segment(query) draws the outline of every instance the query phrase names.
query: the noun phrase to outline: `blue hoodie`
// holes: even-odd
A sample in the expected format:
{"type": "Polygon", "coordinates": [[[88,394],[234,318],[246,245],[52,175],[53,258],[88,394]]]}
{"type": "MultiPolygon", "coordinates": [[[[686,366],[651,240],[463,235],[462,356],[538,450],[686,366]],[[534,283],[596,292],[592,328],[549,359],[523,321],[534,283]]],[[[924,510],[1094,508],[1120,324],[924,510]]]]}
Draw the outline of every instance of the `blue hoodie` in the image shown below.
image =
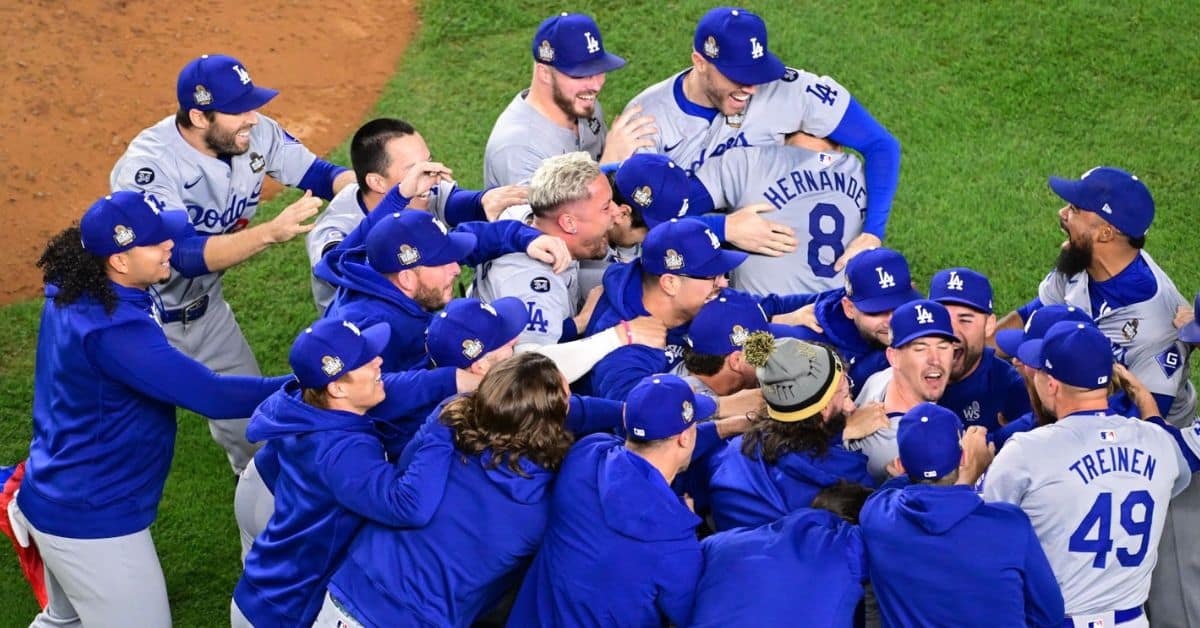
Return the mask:
{"type": "MultiPolygon", "coordinates": [[[[330,283],[338,291],[323,317],[345,319],[363,328],[383,321],[392,328],[389,342],[381,354],[383,361],[382,369],[387,372],[424,368],[428,362],[425,344],[425,333],[434,313],[427,311],[367,263],[365,246],[346,248],[339,246],[324,256],[313,270],[315,276],[330,283]]],[[[542,233],[517,221],[504,220],[493,223],[469,222],[458,225],[453,231],[475,234],[478,244],[462,264],[474,266],[509,253],[522,252],[542,233]]]]}
{"type": "Polygon", "coordinates": [[[796,337],[805,340],[823,342],[834,346],[846,361],[850,378],[852,396],[857,396],[863,383],[873,374],[889,367],[886,357],[885,347],[871,343],[862,337],[853,320],[846,317],[842,304],[842,299],[846,294],[844,289],[836,289],[817,295],[814,313],[824,332],[818,333],[803,327],[797,327],[796,337]]]}
{"type": "MultiPolygon", "coordinates": [[[[776,520],[798,509],[808,507],[821,489],[845,479],[873,489],[877,484],[867,470],[867,458],[863,453],[844,450],[837,438],[824,456],[818,458],[808,453],[789,452],[779,457],[775,464],[768,464],[761,457],[751,458],[742,453],[743,436],[736,436],[715,458],[709,488],[714,520],[718,530],[759,526],[776,520]]],[[[755,454],[761,456],[761,446],[755,454]]]]}
{"type": "Polygon", "coordinates": [[[434,417],[422,427],[401,458],[402,465],[415,448],[427,448],[429,442],[439,442],[450,467],[443,500],[427,525],[401,529],[369,522],[355,538],[341,567],[334,573],[327,590],[354,617],[366,626],[468,626],[518,582],[521,572],[540,544],[548,517],[554,473],[523,458],[518,462],[526,477],[516,474],[505,464],[488,467],[489,451],[467,457],[453,449],[451,431],[434,417]]]}
{"type": "Polygon", "coordinates": [[[827,510],[804,508],[763,526],[722,532],[708,537],[702,542],[704,569],[697,591],[691,626],[698,627],[830,626],[852,626],[856,609],[864,594],[863,584],[867,575],[866,553],[860,530],[827,510]]]}
{"type": "Polygon", "coordinates": [[[937,486],[915,484],[902,488],[884,488],[870,495],[860,514],[860,527],[867,547],[870,577],[885,626],[1063,626],[1064,604],[1056,579],[1028,517],[1016,506],[1003,503],[986,503],[967,486],[937,486]]]}
{"type": "Polygon", "coordinates": [[[269,378],[219,375],[169,345],[161,327],[151,315],[151,298],[147,291],[110,284],[119,300],[111,316],[99,301],[88,294],[61,308],[54,301],[59,288],[47,284],[38,335],[33,398],[33,433],[25,476],[17,500],[22,511],[36,529],[52,535],[81,539],[109,538],[131,534],[147,528],[154,521],[173,456],[176,431],[176,405],[213,418],[224,419],[243,417],[291,376],[269,378]]]}
{"type": "MultiPolygon", "coordinates": [[[[449,446],[433,440],[414,454],[412,463],[405,468],[386,461],[383,445],[370,416],[313,407],[301,401],[299,385],[293,381],[263,403],[251,418],[246,433],[250,441],[270,440],[269,446],[278,457],[279,472],[274,485],[275,511],[265,530],[259,535],[245,560],[245,569],[233,595],[242,613],[257,627],[310,625],[320,608],[328,578],[340,563],[351,540],[367,519],[391,525],[423,526],[442,500],[450,454],[449,446]]],[[[409,373],[411,387],[445,385],[446,374],[440,370],[409,373]]]]}
{"type": "MultiPolygon", "coordinates": [[[[650,374],[670,372],[682,358],[690,322],[667,330],[665,351],[637,344],[621,347],[608,354],[596,364],[590,375],[577,383],[576,388],[604,398],[622,400],[642,378],[650,374]]],[[[644,306],[642,284],[643,271],[640,259],[627,263],[613,263],[606,269],[602,281],[604,291],[585,330],[584,336],[589,336],[616,325],[621,321],[650,315],[644,306]]],[[[754,296],[768,318],[793,311],[812,302],[817,295],[769,295],[765,297],[754,296]]]]}
{"type": "Polygon", "coordinates": [[[522,585],[509,619],[508,626],[660,626],[664,617],[679,626],[688,624],[703,560],[694,528],[701,522],[672,491],[660,472],[641,457],[625,448],[623,440],[608,434],[594,434],[577,442],[563,464],[554,494],[551,519],[541,547],[522,585]]]}

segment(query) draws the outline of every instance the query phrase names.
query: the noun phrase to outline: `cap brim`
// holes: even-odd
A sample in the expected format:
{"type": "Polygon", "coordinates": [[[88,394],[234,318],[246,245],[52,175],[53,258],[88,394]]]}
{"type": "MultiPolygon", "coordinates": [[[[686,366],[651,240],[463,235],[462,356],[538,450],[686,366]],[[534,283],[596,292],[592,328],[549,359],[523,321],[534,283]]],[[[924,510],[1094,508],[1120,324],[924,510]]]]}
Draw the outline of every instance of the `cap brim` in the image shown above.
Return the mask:
{"type": "Polygon", "coordinates": [[[583,78],[592,76],[617,70],[625,66],[626,62],[623,58],[607,52],[602,56],[583,63],[572,66],[554,66],[557,70],[574,78],[583,78]]]}
{"type": "Polygon", "coordinates": [[[977,303],[965,298],[950,296],[944,296],[930,299],[943,305],[950,304],[966,306],[986,314],[993,314],[992,309],[983,304],[977,303]]]}
{"type": "Polygon", "coordinates": [[[1019,346],[1016,355],[1021,362],[1028,367],[1040,370],[1042,366],[1041,361],[1041,356],[1043,341],[1041,338],[1024,342],[1019,346]]]}
{"type": "Polygon", "coordinates": [[[766,52],[762,59],[750,65],[738,66],[728,64],[724,65],[714,62],[718,70],[729,79],[743,85],[756,85],[768,83],[783,78],[787,70],[785,64],[771,52],[766,52]]]}
{"type": "Polygon", "coordinates": [[[477,241],[475,234],[468,233],[450,232],[448,236],[448,243],[430,257],[418,261],[418,266],[438,266],[454,262],[462,262],[475,248],[477,241]]]}
{"type": "Polygon", "coordinates": [[[944,330],[927,331],[921,330],[917,330],[907,336],[893,340],[892,347],[898,349],[918,339],[928,337],[934,337],[943,338],[952,342],[961,342],[959,338],[952,333],[949,333],[944,330]]]}
{"type": "Polygon", "coordinates": [[[742,252],[723,250],[719,250],[717,255],[706,262],[688,270],[687,275],[694,277],[714,277],[724,275],[737,267],[748,258],[748,254],[742,252]]]}
{"type": "Polygon", "coordinates": [[[995,335],[996,346],[1009,356],[1016,356],[1020,346],[1025,340],[1023,329],[1006,329],[997,331],[995,335]]]}
{"type": "Polygon", "coordinates": [[[161,221],[159,231],[146,244],[156,244],[168,240],[175,240],[187,235],[191,228],[190,218],[187,210],[164,210],[158,214],[161,221]]]}
{"type": "Polygon", "coordinates": [[[925,298],[919,291],[910,288],[908,291],[858,299],[852,296],[850,299],[857,309],[868,314],[877,314],[882,312],[891,311],[906,303],[925,298]]]}
{"type": "Polygon", "coordinates": [[[360,331],[361,335],[365,342],[365,346],[363,352],[359,357],[359,363],[351,368],[358,368],[380,355],[390,339],[391,329],[389,323],[378,323],[360,331]]]}
{"type": "Polygon", "coordinates": [[[489,304],[495,309],[500,319],[500,325],[499,336],[502,342],[497,346],[502,346],[518,336],[524,329],[529,321],[529,311],[521,300],[516,297],[504,297],[493,301],[489,304]]]}
{"type": "Polygon", "coordinates": [[[1179,339],[1187,343],[1200,343],[1200,325],[1195,320],[1179,330],[1179,339]]]}
{"type": "Polygon", "coordinates": [[[232,101],[213,106],[213,109],[223,113],[234,114],[238,114],[259,109],[271,100],[278,95],[278,91],[273,89],[255,86],[251,90],[232,101]]]}
{"type": "Polygon", "coordinates": [[[1061,198],[1071,204],[1082,209],[1086,209],[1090,211],[1095,211],[1094,208],[1085,207],[1082,203],[1080,189],[1082,185],[1082,180],[1076,179],[1067,179],[1053,176],[1048,179],[1049,187],[1061,198]]]}
{"type": "Polygon", "coordinates": [[[695,412],[694,416],[698,419],[702,420],[714,416],[718,410],[718,404],[716,400],[702,393],[695,393],[695,412]]]}

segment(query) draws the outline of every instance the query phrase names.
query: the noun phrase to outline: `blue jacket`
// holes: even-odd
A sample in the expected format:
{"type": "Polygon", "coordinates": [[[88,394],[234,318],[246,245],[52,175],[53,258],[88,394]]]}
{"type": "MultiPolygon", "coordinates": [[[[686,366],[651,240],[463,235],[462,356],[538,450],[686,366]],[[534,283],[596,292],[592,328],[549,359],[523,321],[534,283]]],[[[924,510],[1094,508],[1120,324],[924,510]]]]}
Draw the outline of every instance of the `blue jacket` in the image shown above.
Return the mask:
{"type": "Polygon", "coordinates": [[[785,453],[773,464],[768,464],[761,458],[750,458],[742,453],[743,436],[736,436],[715,458],[709,487],[715,524],[718,530],[757,526],[772,522],[796,510],[810,506],[817,492],[844,479],[873,489],[877,484],[867,470],[867,458],[863,453],[844,450],[838,439],[823,457],[817,458],[808,453],[785,453]]]}
{"type": "MultiPolygon", "coordinates": [[[[651,374],[670,372],[682,358],[685,339],[690,322],[668,329],[665,350],[639,345],[624,346],[608,354],[596,364],[591,374],[577,385],[578,389],[604,398],[624,400],[635,385],[644,377],[651,374]]],[[[584,336],[590,336],[617,324],[621,321],[649,315],[643,304],[642,278],[643,272],[641,263],[638,259],[628,263],[613,263],[606,269],[602,281],[604,291],[585,330],[584,336]]],[[[812,302],[817,295],[769,295],[765,297],[756,297],[767,317],[793,311],[812,302]]]]}
{"type": "Polygon", "coordinates": [[[577,442],[562,465],[554,495],[551,519],[541,547],[524,580],[509,619],[509,626],[637,626],[660,625],[664,617],[677,625],[687,625],[703,560],[695,529],[700,520],[675,495],[659,471],[642,458],[626,449],[622,440],[612,435],[594,434],[577,442]]]}
{"type": "Polygon", "coordinates": [[[1063,626],[1064,604],[1056,579],[1028,517],[1015,505],[985,502],[967,486],[936,486],[917,484],[898,489],[883,488],[870,496],[860,514],[860,525],[868,553],[870,577],[885,626],[1063,626]]]}
{"type": "Polygon", "coordinates": [[[857,606],[864,594],[863,584],[867,576],[866,552],[859,529],[826,510],[803,508],[774,522],[758,527],[727,531],[710,536],[703,541],[704,569],[697,591],[691,626],[700,627],[829,626],[851,626],[857,606]]]}
{"type": "MultiPolygon", "coordinates": [[[[382,369],[387,372],[424,368],[428,362],[425,344],[425,333],[434,313],[425,310],[382,275],[368,265],[365,246],[345,248],[338,246],[320,260],[313,271],[315,276],[330,283],[338,291],[323,317],[348,320],[363,328],[379,322],[387,322],[392,329],[389,342],[381,354],[383,361],[382,369]]],[[[542,233],[519,222],[506,220],[493,223],[471,222],[459,224],[454,231],[475,234],[478,240],[476,247],[463,263],[473,266],[506,254],[523,251],[542,233]]],[[[365,219],[360,227],[369,223],[365,219]]]]}
{"type": "Polygon", "coordinates": [[[835,347],[846,361],[850,380],[852,396],[857,396],[863,383],[873,374],[889,367],[884,346],[871,343],[862,337],[853,321],[845,316],[841,301],[845,294],[845,289],[836,289],[817,295],[814,314],[824,333],[817,333],[802,327],[797,327],[796,337],[805,340],[824,342],[835,347]]]}
{"type": "Polygon", "coordinates": [[[1008,422],[1031,410],[1029,396],[1022,377],[1012,365],[996,356],[993,348],[984,348],[980,363],[972,373],[962,380],[948,384],[938,404],[955,412],[963,422],[964,426],[982,425],[992,432],[1000,428],[999,414],[1003,415],[1008,422]]]}
{"type": "Polygon", "coordinates": [[[243,417],[291,376],[273,378],[220,376],[170,346],[151,312],[151,297],[146,291],[111,284],[119,300],[111,316],[99,301],[87,295],[62,308],[53,303],[58,287],[47,284],[37,344],[33,400],[33,433],[25,476],[17,498],[20,509],[38,530],[52,535],[82,539],[107,538],[131,534],[147,528],[155,518],[173,455],[176,427],[176,405],[216,419],[243,417]]]}
{"type": "MultiPolygon", "coordinates": [[[[415,455],[413,463],[404,468],[386,461],[383,445],[370,417],[310,406],[301,400],[299,385],[292,382],[263,403],[251,418],[246,435],[250,441],[267,440],[278,459],[279,471],[274,484],[275,512],[246,557],[244,571],[233,596],[244,615],[257,627],[309,625],[316,618],[329,576],[340,563],[353,536],[367,519],[393,525],[421,526],[429,520],[441,500],[450,458],[450,448],[434,441],[415,455]]],[[[453,388],[454,373],[449,369],[410,373],[410,387],[437,386],[453,388]]]]}
{"type": "Polygon", "coordinates": [[[478,615],[495,604],[519,580],[520,574],[540,544],[548,517],[554,473],[523,458],[518,462],[526,477],[518,476],[505,463],[493,468],[485,466],[489,452],[467,457],[453,449],[450,430],[434,418],[423,426],[402,456],[402,465],[415,448],[427,448],[430,442],[440,443],[450,467],[442,502],[426,525],[397,528],[369,522],[354,539],[345,560],[329,582],[329,592],[358,620],[368,626],[469,626],[478,615]]]}

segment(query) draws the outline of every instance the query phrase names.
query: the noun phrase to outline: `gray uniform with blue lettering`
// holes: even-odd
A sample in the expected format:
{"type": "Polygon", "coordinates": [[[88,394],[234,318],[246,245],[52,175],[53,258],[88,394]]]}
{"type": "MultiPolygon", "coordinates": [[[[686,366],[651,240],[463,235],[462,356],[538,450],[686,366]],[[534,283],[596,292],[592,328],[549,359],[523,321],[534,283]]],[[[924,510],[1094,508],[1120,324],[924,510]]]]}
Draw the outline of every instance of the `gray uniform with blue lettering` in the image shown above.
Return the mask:
{"type": "Polygon", "coordinates": [[[847,245],[862,232],[867,200],[862,161],[852,154],[839,152],[817,152],[785,145],[765,145],[729,151],[715,164],[696,173],[714,201],[714,207],[734,209],[754,203],[770,203],[776,211],[761,214],[764,218],[793,227],[798,241],[797,251],[777,257],[754,254],[732,272],[731,287],[757,295],[815,293],[843,287],[843,272],[834,270],[834,263],[844,252],[847,245]]]}
{"type": "Polygon", "coordinates": [[[576,130],[561,127],[545,117],[525,101],[528,90],[519,92],[497,119],[486,144],[484,159],[484,183],[487,188],[527,182],[544,159],[576,151],[587,151],[596,161],[601,156],[607,131],[602,108],[597,100],[594,117],[577,119],[576,130]]]}
{"type": "Polygon", "coordinates": [[[1075,414],[1032,431],[1013,435],[994,460],[984,481],[983,496],[987,501],[1001,501],[1020,506],[1029,517],[1058,580],[1069,615],[1087,615],[1136,608],[1145,603],[1151,587],[1151,572],[1158,558],[1158,547],[1171,498],[1183,491],[1190,481],[1188,466],[1174,440],[1161,429],[1149,423],[1101,413],[1075,414]]]}
{"type": "Polygon", "coordinates": [[[788,67],[786,77],[758,87],[742,114],[728,118],[718,112],[712,119],[695,104],[686,101],[676,83],[690,68],[644,90],[631,101],[629,106],[641,105],[644,113],[654,116],[659,133],[654,137],[655,146],[649,151],[665,154],[690,173],[698,173],[707,162],[736,147],[782,144],[786,135],[800,131],[819,137],[827,137],[839,124],[851,100],[851,95],[845,88],[829,77],[817,75],[788,67]]]}
{"type": "MultiPolygon", "coordinates": [[[[296,186],[315,160],[315,155],[268,117],[260,114],[258,123],[251,129],[250,150],[226,162],[204,154],[187,144],[176,127],[173,115],[139,133],[113,168],[109,179],[112,190],[141,190],[157,198],[168,210],[186,210],[197,233],[215,235],[235,232],[246,227],[258,209],[264,178],[268,175],[286,185],[296,186]]],[[[197,319],[163,324],[165,334],[173,346],[219,373],[260,375],[259,367],[223,295],[220,271],[188,279],[173,270],[168,282],[156,287],[163,309],[170,311],[191,307],[195,312],[207,301],[204,314],[197,319]]],[[[256,450],[245,438],[246,419],[208,422],[214,438],[225,449],[235,472],[240,472],[256,450]]]]}

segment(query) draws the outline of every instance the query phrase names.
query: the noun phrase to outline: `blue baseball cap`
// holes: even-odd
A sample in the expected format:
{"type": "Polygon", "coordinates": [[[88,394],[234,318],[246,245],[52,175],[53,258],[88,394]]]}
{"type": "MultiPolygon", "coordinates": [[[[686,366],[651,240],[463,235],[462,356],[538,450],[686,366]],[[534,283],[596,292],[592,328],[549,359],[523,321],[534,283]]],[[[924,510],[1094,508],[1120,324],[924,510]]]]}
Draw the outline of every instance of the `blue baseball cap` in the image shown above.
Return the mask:
{"type": "Polygon", "coordinates": [[[945,338],[953,342],[960,341],[954,333],[949,313],[942,304],[928,300],[916,300],[904,304],[894,310],[890,323],[892,338],[891,347],[897,349],[917,339],[932,336],[945,338]]]}
{"type": "Polygon", "coordinates": [[[1095,325],[1072,321],[1062,321],[1051,326],[1042,339],[1025,342],[1019,348],[1018,357],[1026,365],[1045,372],[1061,382],[1085,389],[1094,389],[1108,386],[1113,366],[1112,344],[1095,325]]]}
{"type": "Polygon", "coordinates": [[[321,388],[376,358],[387,344],[392,330],[387,323],[378,323],[361,330],[351,322],[337,319],[321,319],[299,334],[293,344],[289,356],[289,363],[302,388],[321,388]]]}
{"type": "Polygon", "coordinates": [[[1093,323],[1092,319],[1082,310],[1073,306],[1062,304],[1054,304],[1041,307],[1032,313],[1022,329],[1008,329],[997,331],[995,335],[996,345],[1009,356],[1017,356],[1021,344],[1028,341],[1040,339],[1044,337],[1047,330],[1056,323],[1063,321],[1071,321],[1089,324],[1093,323]]]}
{"type": "Polygon", "coordinates": [[[532,53],[535,61],[547,64],[572,77],[581,78],[612,71],[622,68],[626,64],[625,59],[607,52],[604,48],[599,27],[591,16],[583,14],[569,14],[564,12],[559,15],[545,19],[540,25],[532,41],[532,53]]]}
{"type": "Polygon", "coordinates": [[[788,68],[768,48],[767,30],[764,21],[756,14],[741,8],[717,7],[707,12],[699,21],[694,36],[694,50],[715,66],[726,78],[743,85],[754,85],[766,83],[783,78],[788,68]]]}
{"type": "Polygon", "coordinates": [[[1142,237],[1148,232],[1155,214],[1154,201],[1146,185],[1136,176],[1124,170],[1111,167],[1097,167],[1085,172],[1078,180],[1055,177],[1049,177],[1049,185],[1056,194],[1074,206],[1097,214],[1127,236],[1142,237]]]}
{"type": "Polygon", "coordinates": [[[969,268],[961,267],[943,270],[934,275],[930,283],[929,298],[945,305],[950,304],[963,305],[987,314],[993,314],[993,289],[987,277],[969,268]]]}
{"type": "Polygon", "coordinates": [[[177,82],[177,99],[182,110],[194,109],[234,114],[242,113],[260,108],[276,96],[279,92],[273,89],[255,86],[245,66],[235,58],[225,55],[204,55],[187,63],[180,73],[177,82]]]}
{"type": "Polygon", "coordinates": [[[915,482],[938,479],[957,469],[962,459],[961,439],[962,435],[962,422],[953,411],[930,402],[924,402],[914,407],[903,415],[897,427],[897,445],[901,462],[909,478],[915,482]]]}
{"type": "Polygon", "coordinates": [[[655,374],[643,378],[628,394],[624,408],[624,425],[627,433],[638,440],[651,441],[673,436],[684,431],[699,419],[711,416],[717,412],[717,401],[705,395],[697,395],[685,381],[678,376],[667,374],[655,374]]]}
{"type": "Polygon", "coordinates": [[[366,239],[367,263],[379,273],[391,273],[422,266],[439,266],[453,262],[459,262],[474,250],[477,241],[474,234],[448,231],[445,225],[429,213],[419,210],[408,210],[392,213],[371,227],[366,239]]]}
{"type": "MultiPolygon", "coordinates": [[[[1179,330],[1179,339],[1187,343],[1200,343],[1200,325],[1194,317],[1192,321],[1179,330]]],[[[1200,292],[1198,292],[1195,298],[1193,312],[1200,316],[1200,292]]]]}
{"type": "Polygon", "coordinates": [[[93,256],[106,257],[135,247],[154,245],[187,234],[190,224],[187,212],[182,210],[165,210],[152,198],[139,191],[118,191],[102,197],[90,206],[80,221],[82,247],[93,256]]]}
{"type": "Polygon", "coordinates": [[[637,153],[625,160],[615,172],[614,181],[619,193],[632,206],[639,210],[647,226],[652,228],[671,219],[687,217],[689,206],[689,180],[685,171],[664,155],[652,153],[637,153]]]}
{"type": "Polygon", "coordinates": [[[487,304],[476,298],[453,299],[443,311],[434,317],[427,330],[426,346],[433,365],[439,367],[453,366],[462,370],[468,368],[485,355],[505,345],[519,335],[529,321],[529,311],[518,297],[504,297],[487,304]]]}
{"type": "Polygon", "coordinates": [[[717,297],[703,305],[691,322],[685,339],[691,349],[697,353],[708,355],[728,355],[741,350],[744,344],[751,334],[758,332],[771,332],[770,324],[766,315],[756,299],[745,293],[725,288],[717,297]]]}
{"type": "Polygon", "coordinates": [[[858,309],[868,314],[876,314],[892,310],[907,302],[922,299],[923,295],[913,288],[908,264],[904,256],[895,250],[880,247],[861,252],[848,262],[845,270],[848,296],[858,309]]]}
{"type": "Polygon", "coordinates": [[[745,253],[723,250],[719,238],[702,222],[692,218],[670,220],[651,229],[643,242],[641,260],[644,270],[655,275],[672,274],[697,278],[709,278],[723,275],[733,270],[749,256],[745,253]]]}

